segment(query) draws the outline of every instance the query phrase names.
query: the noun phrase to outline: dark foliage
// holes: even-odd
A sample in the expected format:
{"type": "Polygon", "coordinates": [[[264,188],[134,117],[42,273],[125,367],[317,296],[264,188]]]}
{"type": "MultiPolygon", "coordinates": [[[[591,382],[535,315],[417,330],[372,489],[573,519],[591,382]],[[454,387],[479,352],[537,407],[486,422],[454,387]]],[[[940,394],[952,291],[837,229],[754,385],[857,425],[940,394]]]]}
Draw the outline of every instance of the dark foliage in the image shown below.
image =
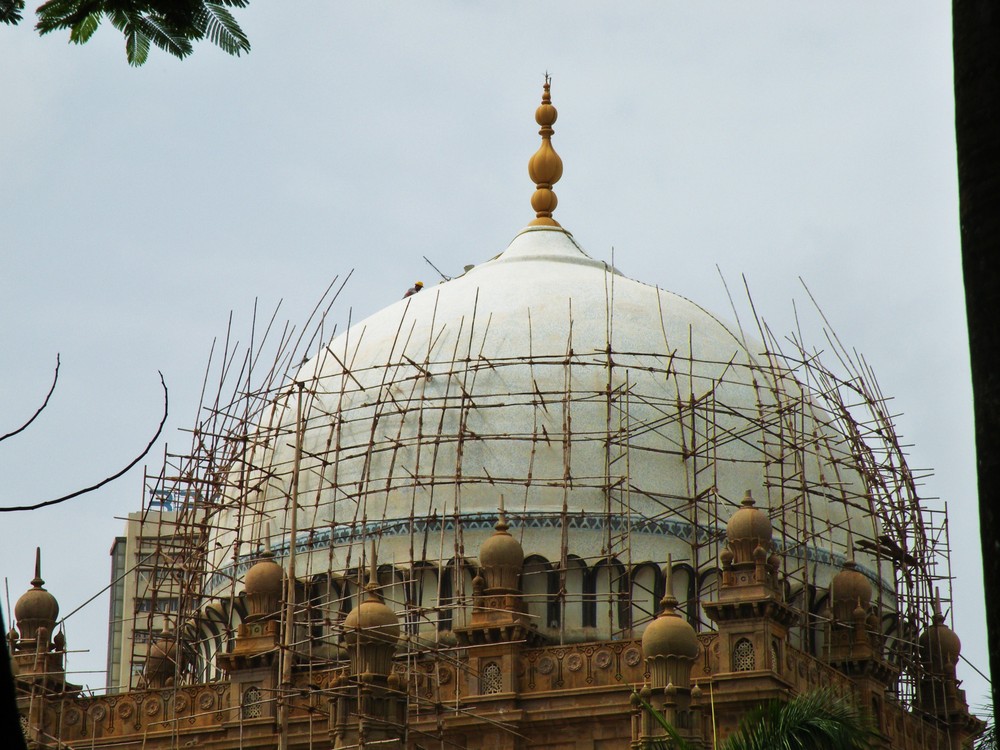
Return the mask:
{"type": "MultiPolygon", "coordinates": [[[[786,702],[774,700],[762,704],[742,717],[737,730],[720,745],[720,750],[867,750],[873,746],[874,733],[867,717],[859,711],[851,700],[826,688],[797,696],[786,702]]],[[[644,702],[645,707],[653,712],[653,717],[667,733],[667,738],[661,744],[662,748],[672,747],[676,750],[694,750],[659,713],[644,702]]]]}
{"type": "MultiPolygon", "coordinates": [[[[250,51],[250,42],[229,9],[246,7],[249,0],[49,0],[36,9],[37,20],[36,28],[40,34],[63,30],[69,30],[69,41],[78,44],[87,43],[105,18],[124,35],[127,61],[136,66],[146,63],[151,44],[181,59],[192,53],[194,43],[206,39],[227,53],[237,56],[250,51]]],[[[25,0],[0,0],[0,23],[15,24],[22,20],[25,0]]]]}

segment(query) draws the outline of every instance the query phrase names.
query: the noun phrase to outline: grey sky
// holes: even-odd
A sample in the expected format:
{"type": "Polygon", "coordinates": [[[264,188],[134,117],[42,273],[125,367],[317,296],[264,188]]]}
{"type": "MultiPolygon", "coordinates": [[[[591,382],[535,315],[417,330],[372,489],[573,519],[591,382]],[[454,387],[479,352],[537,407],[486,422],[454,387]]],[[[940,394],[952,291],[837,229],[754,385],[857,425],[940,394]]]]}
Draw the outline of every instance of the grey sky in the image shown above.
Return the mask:
{"type": "MultiPolygon", "coordinates": [[[[153,432],[160,408],[157,368],[171,387],[170,445],[179,450],[188,440],[178,429],[192,424],[211,339],[224,333],[230,309],[247,322],[256,296],[266,311],[284,297],[283,316],[300,323],[334,274],[355,270],[336,318],[358,318],[398,298],[415,279],[436,280],[420,256],[426,255],[447,273],[492,256],[531,218],[526,162],[539,142],[532,116],[547,69],[560,115],[553,143],[565,162],[556,217],[592,255],[615,262],[625,274],[688,296],[726,319],[732,316],[715,265],[735,287],[746,273],[756,304],[775,332],[794,328],[793,297],[804,310],[803,276],[844,342],[865,354],[894,403],[913,466],[936,469],[923,490],[949,503],[959,631],[967,658],[986,671],[969,375],[958,235],[948,4],[937,3],[638,3],[625,7],[580,3],[271,4],[259,1],[239,16],[254,45],[250,56],[235,60],[204,44],[183,64],[155,50],[142,70],[127,67],[121,37],[108,24],[82,49],[23,28],[0,28],[0,173],[4,190],[0,207],[0,432],[24,420],[42,397],[57,351],[64,357],[61,383],[49,409],[29,432],[3,444],[0,456],[3,504],[43,499],[94,481],[125,463],[153,432]]],[[[141,471],[107,489],[57,509],[0,517],[0,573],[9,579],[12,601],[28,586],[34,544],[43,544],[43,575],[66,613],[108,584],[110,545],[126,513],[140,507],[141,471]]],[[[108,599],[102,596],[66,623],[76,670],[103,670],[108,599]]],[[[972,704],[986,692],[984,680],[960,666],[972,704]]],[[[807,339],[823,344],[815,315],[803,315],[807,339]]],[[[104,676],[84,673],[76,680],[100,686],[104,676]]],[[[147,463],[157,469],[163,445],[147,463]]]]}

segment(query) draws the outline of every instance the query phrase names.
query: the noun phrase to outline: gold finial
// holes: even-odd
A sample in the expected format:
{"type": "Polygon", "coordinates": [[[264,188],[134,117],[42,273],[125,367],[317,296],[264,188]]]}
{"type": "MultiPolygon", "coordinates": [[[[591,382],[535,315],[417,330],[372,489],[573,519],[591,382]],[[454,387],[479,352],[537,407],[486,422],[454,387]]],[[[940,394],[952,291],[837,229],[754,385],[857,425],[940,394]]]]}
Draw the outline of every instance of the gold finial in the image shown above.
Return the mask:
{"type": "Polygon", "coordinates": [[[370,564],[368,580],[365,589],[369,601],[381,601],[382,599],[379,589],[378,582],[378,568],[376,552],[376,541],[373,537],[371,541],[371,547],[370,564]]]}
{"type": "Polygon", "coordinates": [[[557,109],[551,104],[550,87],[551,78],[546,73],[541,104],[536,110],[535,115],[536,122],[541,126],[539,133],[542,137],[542,144],[529,161],[528,168],[529,176],[536,185],[536,189],[531,198],[531,204],[536,213],[536,218],[528,224],[560,227],[559,223],[552,218],[552,214],[559,202],[551,187],[561,178],[563,169],[562,160],[551,145],[552,127],[557,118],[557,109]]]}
{"type": "Polygon", "coordinates": [[[937,625],[943,623],[945,618],[943,617],[940,601],[939,587],[935,587],[933,592],[932,603],[933,614],[932,619],[933,624],[937,625]]]}
{"type": "Polygon", "coordinates": [[[504,501],[504,497],[501,493],[498,510],[498,519],[495,527],[496,531],[503,533],[508,531],[509,527],[505,512],[504,501]]]}
{"type": "Polygon", "coordinates": [[[35,566],[34,578],[32,579],[31,583],[34,588],[41,588],[45,582],[41,577],[40,566],[40,547],[36,547],[35,566]]]}
{"type": "Polygon", "coordinates": [[[672,554],[668,553],[666,562],[665,579],[665,593],[660,603],[664,614],[671,614],[679,602],[673,594],[673,586],[672,579],[673,575],[672,564],[672,554]]]}
{"type": "Polygon", "coordinates": [[[258,544],[258,557],[261,559],[272,559],[274,554],[271,548],[271,540],[273,536],[272,520],[268,519],[263,527],[262,532],[263,537],[258,544]]]}

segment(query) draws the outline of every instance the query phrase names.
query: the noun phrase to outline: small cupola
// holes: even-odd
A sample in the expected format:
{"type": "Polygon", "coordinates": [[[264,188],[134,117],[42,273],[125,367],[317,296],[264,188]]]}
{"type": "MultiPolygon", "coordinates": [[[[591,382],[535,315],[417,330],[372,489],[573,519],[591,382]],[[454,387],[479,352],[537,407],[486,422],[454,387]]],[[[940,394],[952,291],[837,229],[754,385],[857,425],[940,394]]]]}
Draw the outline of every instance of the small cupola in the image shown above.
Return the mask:
{"type": "Polygon", "coordinates": [[[858,567],[853,555],[853,544],[849,536],[848,545],[849,555],[842,568],[833,578],[830,589],[830,596],[835,620],[842,623],[850,622],[856,618],[855,610],[860,609],[866,615],[871,604],[873,589],[871,583],[858,567]]]}
{"type": "Polygon", "coordinates": [[[519,582],[524,560],[524,552],[522,546],[508,531],[509,528],[501,496],[497,522],[493,534],[481,544],[479,554],[480,564],[483,572],[486,593],[519,593],[519,582]]]}
{"type": "Polygon", "coordinates": [[[40,568],[40,548],[36,548],[35,573],[31,582],[32,588],[25,592],[17,601],[14,607],[14,615],[21,640],[35,641],[42,629],[46,645],[51,637],[59,614],[59,606],[55,597],[43,587],[45,582],[41,577],[40,568]]]}
{"type": "Polygon", "coordinates": [[[653,688],[664,688],[669,684],[687,689],[690,682],[690,670],[700,650],[695,629],[675,610],[678,603],[672,592],[671,559],[667,560],[666,593],[661,602],[661,611],[657,618],[647,625],[642,637],[642,650],[649,666],[651,684],[653,688]]]}
{"type": "Polygon", "coordinates": [[[768,514],[757,506],[750,490],[746,490],[740,507],[729,520],[726,533],[728,546],[733,564],[753,563],[761,553],[756,551],[760,548],[765,554],[765,558],[772,547],[773,529],[768,514]]]}
{"type": "Polygon", "coordinates": [[[273,554],[270,550],[266,550],[259,554],[258,560],[247,571],[244,581],[244,588],[248,610],[247,621],[254,621],[277,616],[283,591],[284,577],[284,570],[275,562],[273,554]]]}
{"type": "Polygon", "coordinates": [[[957,634],[945,624],[945,619],[941,611],[940,603],[936,595],[933,601],[932,624],[921,633],[918,639],[918,646],[922,661],[926,670],[936,675],[956,680],[956,667],[961,651],[961,642],[957,634]]]}
{"type": "Polygon", "coordinates": [[[343,624],[345,639],[350,655],[352,673],[364,679],[374,677],[387,678],[392,670],[392,661],[400,635],[398,616],[385,604],[379,591],[374,541],[371,556],[371,566],[363,600],[346,617],[343,624]]]}

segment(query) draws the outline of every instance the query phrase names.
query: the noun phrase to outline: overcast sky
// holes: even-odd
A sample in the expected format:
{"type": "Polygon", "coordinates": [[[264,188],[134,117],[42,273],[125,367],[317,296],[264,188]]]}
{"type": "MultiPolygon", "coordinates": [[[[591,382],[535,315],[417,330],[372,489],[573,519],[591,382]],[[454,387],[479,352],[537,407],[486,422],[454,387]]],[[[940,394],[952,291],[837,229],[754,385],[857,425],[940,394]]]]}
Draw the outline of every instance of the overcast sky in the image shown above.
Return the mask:
{"type": "MultiPolygon", "coordinates": [[[[731,319],[716,264],[733,286],[746,274],[758,310],[777,332],[795,328],[792,299],[805,308],[804,278],[843,341],[865,355],[893,403],[913,466],[936,470],[921,490],[950,508],[956,619],[965,657],[987,671],[970,388],[957,215],[949,9],[947,3],[580,3],[257,3],[238,14],[254,50],[239,60],[203,44],[184,63],[155,50],[143,69],[127,66],[121,36],[107,23],[84,48],[68,45],[64,34],[38,39],[29,26],[0,29],[0,327],[0,434],[25,421],[43,397],[58,352],[64,362],[58,391],[36,425],[0,448],[0,502],[9,505],[44,499],[90,484],[128,462],[154,431],[160,408],[158,369],[171,388],[170,445],[185,447],[212,339],[225,333],[229,311],[246,324],[256,299],[269,311],[283,298],[282,316],[300,323],[334,275],[354,271],[336,317],[363,316],[399,298],[413,280],[435,281],[424,254],[447,273],[494,256],[531,217],[526,162],[539,143],[533,115],[546,69],[559,113],[554,143],[565,163],[556,217],[594,257],[611,260],[629,276],[678,292],[731,319]]],[[[43,577],[67,614],[108,585],[111,545],[124,515],[140,507],[142,474],[139,468],[108,488],[54,509],[0,516],[0,568],[14,601],[29,583],[34,545],[43,546],[43,577]]],[[[66,621],[78,681],[102,687],[105,660],[108,603],[104,593],[66,621]]],[[[958,668],[973,705],[982,701],[987,684],[964,663],[958,668]]],[[[823,345],[816,317],[805,315],[806,337],[823,345]]],[[[162,461],[163,440],[146,461],[154,472],[162,461]]]]}

